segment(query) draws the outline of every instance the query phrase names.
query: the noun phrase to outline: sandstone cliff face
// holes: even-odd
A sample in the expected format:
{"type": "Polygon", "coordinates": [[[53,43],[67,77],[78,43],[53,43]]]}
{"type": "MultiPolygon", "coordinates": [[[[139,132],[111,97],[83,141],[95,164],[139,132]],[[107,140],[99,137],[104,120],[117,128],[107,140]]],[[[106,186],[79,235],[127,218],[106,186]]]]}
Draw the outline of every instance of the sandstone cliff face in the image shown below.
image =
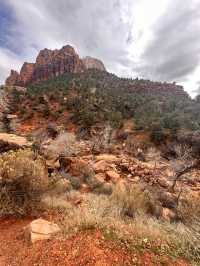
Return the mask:
{"type": "Polygon", "coordinates": [[[10,86],[11,85],[19,84],[19,82],[20,76],[18,72],[14,70],[11,70],[10,76],[6,79],[6,85],[10,86]]]}
{"type": "Polygon", "coordinates": [[[20,72],[19,79],[19,85],[23,86],[24,85],[31,82],[32,78],[35,68],[35,64],[31,63],[29,63],[25,62],[22,67],[20,72]]]}
{"type": "Polygon", "coordinates": [[[20,72],[20,74],[12,69],[10,76],[6,79],[6,85],[10,85],[25,86],[32,83],[44,80],[55,77],[61,75],[65,73],[80,73],[86,70],[86,68],[83,62],[75,51],[73,47],[66,45],[62,49],[58,50],[53,50],[45,49],[40,52],[37,58],[35,63],[24,63],[20,72]]]}
{"type": "Polygon", "coordinates": [[[89,57],[85,57],[83,60],[84,66],[85,64],[86,69],[97,69],[102,71],[106,71],[106,69],[103,63],[101,63],[103,62],[95,58],[89,57]]]}

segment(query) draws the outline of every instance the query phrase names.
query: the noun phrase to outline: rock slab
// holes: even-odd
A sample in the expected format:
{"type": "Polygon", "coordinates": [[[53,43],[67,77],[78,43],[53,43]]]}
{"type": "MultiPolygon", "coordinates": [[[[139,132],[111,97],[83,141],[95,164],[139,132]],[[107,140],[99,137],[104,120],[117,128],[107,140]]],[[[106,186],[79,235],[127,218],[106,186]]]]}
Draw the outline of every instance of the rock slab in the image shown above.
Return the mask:
{"type": "Polygon", "coordinates": [[[27,241],[32,243],[32,244],[38,241],[46,240],[50,239],[61,231],[61,230],[57,224],[55,224],[43,219],[39,219],[32,221],[25,229],[25,238],[27,241]]]}

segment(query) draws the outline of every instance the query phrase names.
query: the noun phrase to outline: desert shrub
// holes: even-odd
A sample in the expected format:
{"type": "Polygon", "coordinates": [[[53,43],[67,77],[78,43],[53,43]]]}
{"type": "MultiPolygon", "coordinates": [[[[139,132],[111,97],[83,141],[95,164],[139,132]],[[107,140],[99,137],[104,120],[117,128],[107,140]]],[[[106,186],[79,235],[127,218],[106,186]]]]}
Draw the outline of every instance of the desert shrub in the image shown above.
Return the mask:
{"type": "MultiPolygon", "coordinates": [[[[119,191],[118,187],[111,196],[105,195],[97,195],[93,193],[86,193],[84,196],[84,202],[79,208],[73,204],[74,199],[83,199],[82,194],[78,191],[69,191],[66,196],[58,196],[51,198],[49,197],[45,199],[47,207],[51,207],[58,209],[62,208],[63,219],[60,220],[60,225],[65,234],[77,233],[77,231],[92,229],[102,229],[105,238],[109,237],[110,240],[117,240],[117,243],[126,243],[126,248],[130,248],[131,251],[142,252],[146,252],[148,250],[156,255],[160,254],[164,257],[166,255],[175,258],[185,258],[194,263],[193,265],[199,265],[200,258],[199,239],[197,232],[194,232],[188,227],[182,223],[171,223],[165,222],[138,211],[135,216],[135,219],[124,219],[121,212],[122,207],[121,200],[116,200],[116,196],[113,197],[114,194],[120,195],[123,193],[119,191]]],[[[136,209],[144,205],[146,210],[146,203],[138,204],[136,209]]],[[[137,188],[136,190],[142,191],[137,188]]],[[[145,202],[143,199],[141,202],[145,202]]]]}
{"type": "Polygon", "coordinates": [[[149,212],[153,213],[153,207],[155,203],[150,193],[143,189],[141,186],[137,185],[123,186],[117,185],[114,190],[113,192],[112,199],[113,203],[118,205],[121,210],[121,214],[128,217],[133,218],[138,214],[145,213],[149,213],[149,212]]]}
{"type": "Polygon", "coordinates": [[[72,189],[72,185],[70,181],[66,179],[60,178],[56,181],[52,182],[51,187],[51,193],[57,195],[55,194],[60,195],[64,195],[64,194],[72,189]]]}
{"type": "Polygon", "coordinates": [[[46,151],[47,154],[45,155],[52,157],[61,155],[66,156],[73,156],[78,154],[79,152],[79,143],[76,139],[75,135],[72,133],[61,133],[48,147],[46,151]]]}
{"type": "Polygon", "coordinates": [[[83,182],[82,181],[79,177],[69,177],[69,180],[73,189],[75,190],[79,190],[81,187],[83,182]]]}
{"type": "Polygon", "coordinates": [[[50,109],[48,105],[46,104],[47,105],[43,105],[42,108],[42,112],[44,117],[47,118],[48,117],[50,113],[50,109]]]}
{"type": "Polygon", "coordinates": [[[104,183],[94,188],[93,192],[98,194],[111,195],[113,191],[113,185],[108,183],[104,183]]]}
{"type": "Polygon", "coordinates": [[[49,123],[47,127],[47,130],[50,137],[54,138],[58,136],[58,130],[56,124],[50,123],[49,123]]]}
{"type": "Polygon", "coordinates": [[[52,111],[51,114],[56,120],[61,116],[61,113],[58,111],[52,111]]]}
{"type": "Polygon", "coordinates": [[[115,112],[110,112],[108,116],[107,114],[108,118],[108,120],[111,121],[112,126],[115,128],[119,128],[122,124],[123,118],[121,113],[117,111],[115,112]]]}
{"type": "Polygon", "coordinates": [[[11,130],[10,123],[9,119],[8,119],[6,114],[3,114],[2,119],[4,130],[6,132],[10,132],[11,130]]]}
{"type": "Polygon", "coordinates": [[[199,265],[200,257],[200,223],[199,223],[195,225],[194,224],[193,222],[190,226],[187,226],[182,223],[175,224],[176,223],[169,225],[170,224],[165,224],[165,231],[168,232],[170,242],[174,245],[175,243],[176,250],[174,250],[174,254],[172,255],[184,257],[185,258],[193,263],[192,265],[199,265]]]}
{"type": "Polygon", "coordinates": [[[156,143],[160,143],[161,142],[165,139],[165,135],[163,130],[161,126],[160,125],[157,125],[153,126],[153,127],[151,131],[151,140],[156,143]]]}
{"type": "Polygon", "coordinates": [[[20,150],[16,151],[11,151],[0,156],[0,175],[1,179],[0,188],[0,216],[15,215],[24,215],[28,213],[34,207],[39,205],[40,198],[43,191],[47,189],[48,185],[48,176],[44,161],[38,157],[35,161],[33,152],[29,150],[20,150]]]}
{"type": "MultiPolygon", "coordinates": [[[[179,199],[178,210],[178,215],[179,215],[182,222],[187,225],[192,225],[193,222],[198,221],[200,225],[200,206],[198,198],[192,195],[193,194],[184,195],[184,193],[181,197],[180,201],[179,199]]],[[[199,229],[200,231],[200,226],[199,229]]]]}

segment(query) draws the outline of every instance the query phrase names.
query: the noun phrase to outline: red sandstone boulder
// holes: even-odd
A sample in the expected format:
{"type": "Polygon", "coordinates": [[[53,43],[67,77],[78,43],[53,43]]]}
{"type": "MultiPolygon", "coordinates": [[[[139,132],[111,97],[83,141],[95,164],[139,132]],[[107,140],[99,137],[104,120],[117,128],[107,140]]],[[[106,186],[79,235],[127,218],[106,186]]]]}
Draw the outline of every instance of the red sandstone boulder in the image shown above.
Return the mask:
{"type": "Polygon", "coordinates": [[[106,174],[106,180],[109,181],[113,181],[111,182],[116,183],[120,178],[120,176],[117,172],[113,171],[107,171],[106,174]]]}
{"type": "Polygon", "coordinates": [[[93,167],[94,167],[94,171],[97,173],[104,172],[111,169],[111,165],[107,162],[103,160],[99,160],[101,161],[96,162],[93,167]]]}

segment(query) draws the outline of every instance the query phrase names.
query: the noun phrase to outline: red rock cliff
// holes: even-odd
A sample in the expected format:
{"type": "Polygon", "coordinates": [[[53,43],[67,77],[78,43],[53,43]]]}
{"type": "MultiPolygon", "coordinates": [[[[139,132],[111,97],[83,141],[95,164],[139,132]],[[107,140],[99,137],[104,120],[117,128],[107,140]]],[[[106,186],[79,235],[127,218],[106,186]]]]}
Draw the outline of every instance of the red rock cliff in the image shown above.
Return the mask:
{"type": "Polygon", "coordinates": [[[12,69],[10,76],[6,79],[6,85],[12,85],[25,86],[32,83],[44,80],[58,76],[64,73],[76,73],[83,72],[86,68],[83,62],[75,51],[73,47],[66,45],[62,49],[58,50],[53,50],[45,49],[40,52],[37,58],[35,63],[24,63],[20,72],[20,74],[12,69]]]}

